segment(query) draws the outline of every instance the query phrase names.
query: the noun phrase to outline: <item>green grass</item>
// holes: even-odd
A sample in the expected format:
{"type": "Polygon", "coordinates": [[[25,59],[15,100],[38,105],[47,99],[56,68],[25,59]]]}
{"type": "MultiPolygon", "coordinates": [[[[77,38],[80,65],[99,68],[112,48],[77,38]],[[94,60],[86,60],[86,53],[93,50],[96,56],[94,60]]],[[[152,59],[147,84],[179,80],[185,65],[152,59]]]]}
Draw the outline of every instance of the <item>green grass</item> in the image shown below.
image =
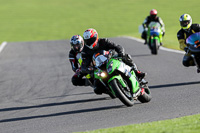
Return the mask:
{"type": "Polygon", "coordinates": [[[172,120],[158,121],[149,123],[145,123],[132,125],[117,127],[115,128],[101,129],[93,131],[81,132],[82,133],[199,133],[200,131],[200,114],[197,115],[189,116],[173,119],[172,120]]]}
{"type": "Polygon", "coordinates": [[[140,38],[140,35],[138,31],[138,27],[149,13],[150,9],[154,8],[158,10],[158,14],[163,20],[166,26],[166,35],[164,39],[164,46],[167,47],[178,49],[178,42],[176,38],[176,32],[180,29],[179,20],[180,15],[184,13],[188,13],[192,16],[193,22],[200,23],[199,13],[198,15],[200,2],[199,0],[190,0],[192,1],[184,0],[115,0],[96,0],[98,1],[90,0],[44,0],[46,1],[38,0],[0,0],[0,42],[6,41],[11,42],[46,40],[55,40],[70,39],[74,34],[78,34],[82,35],[85,30],[91,27],[95,28],[98,32],[100,37],[115,37],[121,35],[126,35],[135,37],[140,38]]]}

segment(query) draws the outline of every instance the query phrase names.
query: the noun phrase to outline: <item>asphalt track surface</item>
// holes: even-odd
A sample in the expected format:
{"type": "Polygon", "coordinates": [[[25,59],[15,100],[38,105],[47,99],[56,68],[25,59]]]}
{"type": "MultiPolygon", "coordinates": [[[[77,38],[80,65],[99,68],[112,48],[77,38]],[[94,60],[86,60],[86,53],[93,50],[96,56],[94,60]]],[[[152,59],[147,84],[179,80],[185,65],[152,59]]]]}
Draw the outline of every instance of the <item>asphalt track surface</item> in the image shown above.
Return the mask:
{"type": "Polygon", "coordinates": [[[120,37],[122,38],[109,38],[113,41],[123,46],[127,53],[131,54],[139,69],[148,73],[145,79],[149,81],[149,86],[151,90],[153,98],[149,103],[142,104],[137,101],[133,107],[126,107],[117,99],[112,100],[106,95],[94,95],[92,87],[76,87],[71,84],[71,78],[73,74],[68,58],[68,54],[70,47],[68,40],[54,41],[27,42],[13,43],[8,43],[0,54],[0,133],[67,133],[119,126],[140,123],[169,119],[200,113],[200,78],[200,74],[196,74],[196,67],[191,67],[187,68],[182,66],[182,60],[183,54],[170,52],[159,50],[157,55],[151,55],[147,46],[131,39],[120,37]]]}

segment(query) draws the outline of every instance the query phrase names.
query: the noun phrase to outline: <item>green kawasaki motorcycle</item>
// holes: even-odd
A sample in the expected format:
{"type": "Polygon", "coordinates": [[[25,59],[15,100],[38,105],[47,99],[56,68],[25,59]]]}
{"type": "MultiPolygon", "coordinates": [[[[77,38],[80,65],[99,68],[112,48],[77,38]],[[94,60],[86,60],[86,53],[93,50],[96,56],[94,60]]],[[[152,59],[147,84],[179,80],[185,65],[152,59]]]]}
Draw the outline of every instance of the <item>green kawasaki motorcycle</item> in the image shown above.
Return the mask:
{"type": "Polygon", "coordinates": [[[150,90],[147,85],[147,83],[144,79],[141,81],[138,80],[133,70],[131,70],[131,67],[125,64],[122,60],[122,59],[116,56],[112,56],[114,55],[112,54],[117,52],[109,51],[102,50],[97,52],[93,55],[94,75],[95,80],[99,80],[99,81],[102,85],[101,89],[104,89],[106,93],[110,95],[111,98],[119,98],[123,104],[124,103],[127,106],[133,106],[135,100],[138,100],[143,103],[149,102],[152,98],[150,90]]]}
{"type": "Polygon", "coordinates": [[[151,22],[148,27],[147,36],[147,43],[149,47],[149,48],[151,51],[151,53],[156,55],[158,54],[158,50],[162,42],[162,37],[163,31],[162,33],[161,25],[157,22],[151,22]]]}

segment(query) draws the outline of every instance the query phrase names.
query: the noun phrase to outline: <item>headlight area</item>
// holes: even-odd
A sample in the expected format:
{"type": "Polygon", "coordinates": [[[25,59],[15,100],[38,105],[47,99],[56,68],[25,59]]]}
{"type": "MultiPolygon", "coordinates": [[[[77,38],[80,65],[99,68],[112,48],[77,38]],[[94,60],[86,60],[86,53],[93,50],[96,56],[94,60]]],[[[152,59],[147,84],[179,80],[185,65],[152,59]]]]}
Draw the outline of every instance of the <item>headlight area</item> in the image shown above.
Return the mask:
{"type": "Polygon", "coordinates": [[[96,75],[103,78],[106,78],[107,77],[107,73],[105,72],[100,72],[96,75]]]}

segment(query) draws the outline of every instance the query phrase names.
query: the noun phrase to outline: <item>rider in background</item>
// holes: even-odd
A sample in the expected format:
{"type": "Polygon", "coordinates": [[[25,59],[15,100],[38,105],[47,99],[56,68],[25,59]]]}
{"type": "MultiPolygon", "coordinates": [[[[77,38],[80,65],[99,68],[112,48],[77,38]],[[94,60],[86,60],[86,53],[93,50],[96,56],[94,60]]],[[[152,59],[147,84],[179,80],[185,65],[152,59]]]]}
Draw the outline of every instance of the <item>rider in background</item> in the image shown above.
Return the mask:
{"type": "MultiPolygon", "coordinates": [[[[200,32],[200,25],[198,24],[192,24],[192,19],[190,15],[188,14],[184,14],[180,16],[179,21],[180,21],[181,29],[178,31],[177,36],[180,46],[181,51],[182,50],[185,50],[185,52],[187,51],[186,40],[191,34],[198,32],[200,32]]],[[[186,53],[183,58],[183,61],[182,62],[185,67],[193,66],[195,65],[190,53],[186,53]]]]}
{"type": "Polygon", "coordinates": [[[71,50],[69,52],[69,60],[71,64],[72,68],[72,69],[75,73],[72,78],[72,84],[75,86],[89,86],[89,83],[87,79],[86,78],[82,78],[86,75],[82,73],[81,74],[80,68],[82,61],[81,51],[82,51],[84,46],[84,42],[83,38],[79,35],[76,35],[72,36],[72,37],[70,41],[71,46],[71,50]]]}
{"type": "Polygon", "coordinates": [[[147,44],[147,34],[148,26],[150,23],[150,22],[154,21],[155,22],[159,22],[160,23],[163,34],[162,36],[166,35],[165,34],[165,29],[163,21],[160,17],[157,16],[157,10],[156,9],[152,9],[150,12],[150,15],[146,17],[143,23],[142,23],[144,30],[142,33],[141,38],[143,38],[145,40],[144,44],[147,44]]]}
{"type": "MultiPolygon", "coordinates": [[[[92,61],[92,57],[95,52],[99,50],[104,50],[108,51],[110,50],[114,50],[118,53],[118,57],[122,57],[123,62],[130,66],[135,73],[138,78],[138,79],[142,79],[145,77],[146,73],[144,73],[138,70],[135,63],[133,63],[133,61],[130,55],[125,53],[125,51],[123,47],[112,42],[106,38],[99,38],[98,34],[96,30],[92,28],[89,28],[91,29],[87,29],[84,33],[83,36],[85,44],[85,46],[82,52],[82,56],[83,62],[81,67],[81,71],[84,73],[93,73],[89,67],[89,66],[92,61]]],[[[99,83],[95,79],[94,84],[94,92],[97,94],[101,94],[105,92],[101,92],[101,88],[99,83]]]]}

